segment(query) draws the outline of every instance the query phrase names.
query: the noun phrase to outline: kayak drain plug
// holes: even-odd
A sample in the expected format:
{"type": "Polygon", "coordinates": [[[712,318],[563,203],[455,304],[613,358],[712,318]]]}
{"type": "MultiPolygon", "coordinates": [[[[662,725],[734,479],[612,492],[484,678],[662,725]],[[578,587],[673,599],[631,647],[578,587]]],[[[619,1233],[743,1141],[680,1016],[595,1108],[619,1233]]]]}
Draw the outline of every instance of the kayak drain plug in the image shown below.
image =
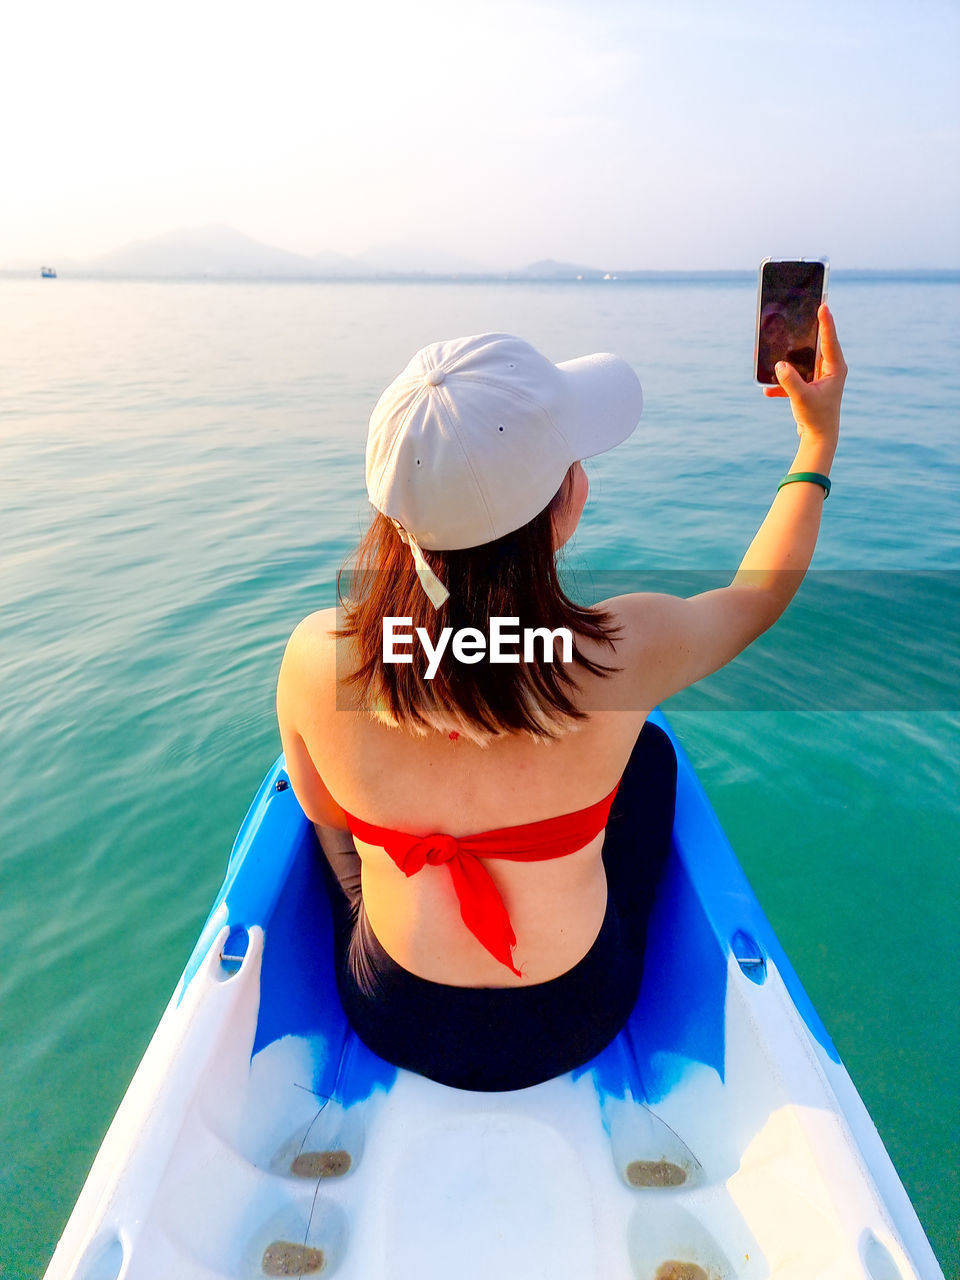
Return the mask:
{"type": "Polygon", "coordinates": [[[277,779],[275,786],[275,791],[280,792],[285,791],[289,786],[289,781],[285,778],[282,777],[277,779]]]}

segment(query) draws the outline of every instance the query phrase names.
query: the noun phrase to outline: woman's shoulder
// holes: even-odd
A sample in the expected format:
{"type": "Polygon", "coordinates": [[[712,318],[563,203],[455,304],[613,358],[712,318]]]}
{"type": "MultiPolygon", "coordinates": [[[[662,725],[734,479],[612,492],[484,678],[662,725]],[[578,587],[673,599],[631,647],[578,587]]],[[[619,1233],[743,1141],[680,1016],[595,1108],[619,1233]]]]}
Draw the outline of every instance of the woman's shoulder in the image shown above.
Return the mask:
{"type": "Polygon", "coordinates": [[[676,607],[685,603],[679,598],[657,593],[638,592],[607,598],[593,607],[606,615],[611,624],[608,629],[614,646],[605,653],[599,644],[590,656],[616,669],[611,677],[593,682],[597,709],[642,709],[647,711],[676,689],[669,688],[669,679],[664,679],[684,638],[677,627],[676,607]]]}
{"type": "Polygon", "coordinates": [[[288,642],[288,651],[292,647],[296,652],[311,651],[334,644],[336,629],[338,625],[338,609],[334,606],[313,612],[303,618],[294,629],[288,642]]]}
{"type": "Polygon", "coordinates": [[[605,599],[594,606],[595,611],[604,613],[613,624],[609,629],[619,664],[640,661],[660,639],[665,621],[663,602],[667,598],[650,593],[631,593],[605,599]]]}
{"type": "Polygon", "coordinates": [[[616,647],[619,656],[646,659],[657,656],[660,651],[673,648],[681,638],[685,616],[689,609],[689,601],[683,597],[654,592],[636,592],[609,598],[596,605],[596,609],[605,611],[613,620],[617,634],[616,647]]]}
{"type": "Polygon", "coordinates": [[[301,620],[294,629],[287,642],[279,674],[279,690],[290,689],[301,695],[308,691],[314,695],[328,683],[328,676],[336,669],[336,648],[337,608],[331,607],[312,613],[301,620]]]}

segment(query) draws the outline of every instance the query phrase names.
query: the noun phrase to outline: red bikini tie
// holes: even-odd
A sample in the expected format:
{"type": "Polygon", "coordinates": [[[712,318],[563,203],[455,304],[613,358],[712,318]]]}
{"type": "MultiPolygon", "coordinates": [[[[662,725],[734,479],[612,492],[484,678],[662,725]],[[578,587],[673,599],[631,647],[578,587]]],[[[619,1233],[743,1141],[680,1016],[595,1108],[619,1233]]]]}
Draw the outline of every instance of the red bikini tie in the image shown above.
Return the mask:
{"type": "Polygon", "coordinates": [[[368,824],[345,811],[351,833],[366,843],[381,846],[408,878],[427,865],[448,867],[465,925],[491,954],[517,976],[523,976],[511,960],[516,937],[505,906],[493,880],[480,858],[497,858],[528,862],[548,860],[575,852],[584,847],[605,827],[617,787],[606,798],[583,810],[532,823],[457,838],[443,832],[418,836],[368,824]]]}

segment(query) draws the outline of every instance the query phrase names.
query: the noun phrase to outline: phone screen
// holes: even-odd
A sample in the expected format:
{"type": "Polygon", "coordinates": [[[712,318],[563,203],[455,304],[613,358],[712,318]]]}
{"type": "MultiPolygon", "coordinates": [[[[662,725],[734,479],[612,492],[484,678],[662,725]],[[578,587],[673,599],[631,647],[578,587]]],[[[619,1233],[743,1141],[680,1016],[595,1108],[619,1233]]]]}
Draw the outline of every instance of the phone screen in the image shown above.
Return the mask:
{"type": "Polygon", "coordinates": [[[761,267],[757,330],[756,379],[760,383],[778,385],[774,369],[778,361],[785,360],[794,366],[806,382],[814,380],[818,332],[817,310],[823,298],[825,277],[825,263],[817,261],[765,261],[761,267]]]}

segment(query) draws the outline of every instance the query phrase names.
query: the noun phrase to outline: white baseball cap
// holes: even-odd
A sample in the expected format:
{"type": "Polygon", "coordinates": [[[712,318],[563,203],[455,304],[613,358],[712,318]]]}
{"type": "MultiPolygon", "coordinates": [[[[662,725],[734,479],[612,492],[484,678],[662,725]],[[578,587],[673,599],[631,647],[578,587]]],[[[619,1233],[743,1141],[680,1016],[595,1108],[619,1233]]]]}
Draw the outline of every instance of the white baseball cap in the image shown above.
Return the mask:
{"type": "Polygon", "coordinates": [[[366,451],[366,483],[371,504],[395,523],[421,569],[419,549],[454,550],[483,545],[524,526],[549,504],[571,464],[615,447],[634,432],[644,403],[639,379],[629,363],[612,354],[589,355],[555,365],[526,342],[509,334],[490,333],[434,343],[421,349],[379,399],[370,420],[366,451]]]}

